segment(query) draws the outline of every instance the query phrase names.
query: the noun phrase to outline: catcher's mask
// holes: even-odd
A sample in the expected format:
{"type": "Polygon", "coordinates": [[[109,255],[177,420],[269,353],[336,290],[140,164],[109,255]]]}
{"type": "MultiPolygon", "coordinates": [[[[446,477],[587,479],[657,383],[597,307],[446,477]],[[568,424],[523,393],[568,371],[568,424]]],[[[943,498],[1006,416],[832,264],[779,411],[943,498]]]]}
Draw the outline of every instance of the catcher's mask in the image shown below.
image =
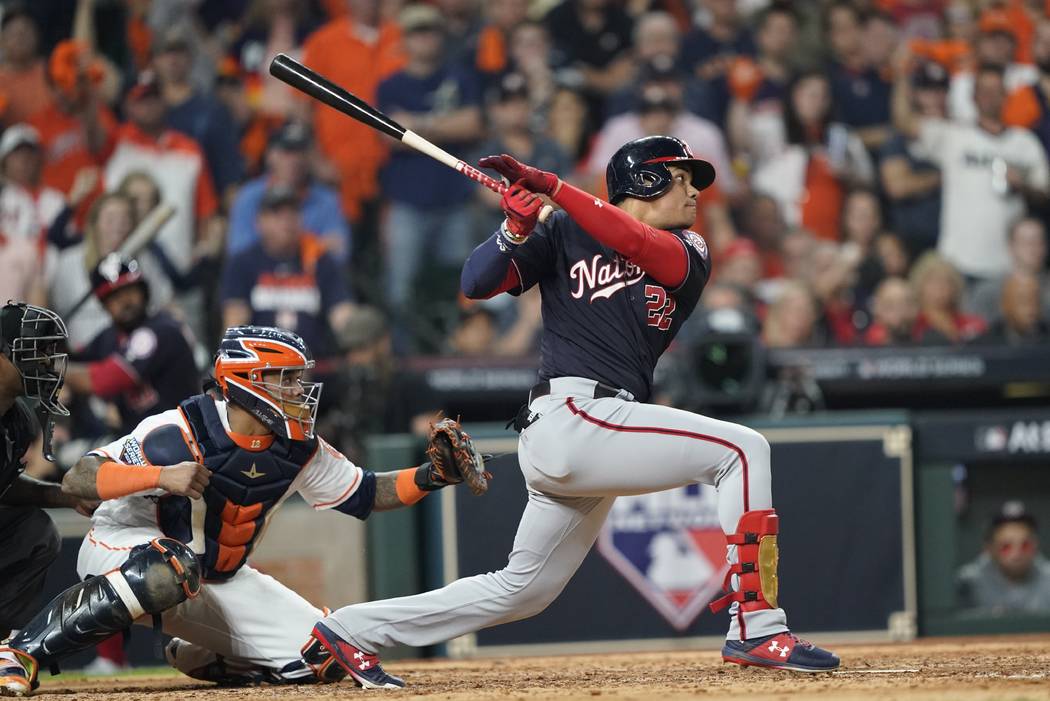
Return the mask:
{"type": "Polygon", "coordinates": [[[294,440],[305,440],[313,437],[322,383],[302,381],[304,373],[315,366],[308,347],[298,335],[276,327],[239,326],[227,329],[216,354],[214,370],[215,379],[225,398],[247,410],[279,436],[294,440]]]}
{"type": "Polygon", "coordinates": [[[21,375],[24,396],[35,401],[37,415],[43,434],[43,455],[53,462],[51,439],[54,415],[65,416],[70,413],[60,402],[58,397],[63,384],[67,361],[66,345],[68,337],[66,326],[59,316],[51,310],[21,302],[9,302],[0,309],[0,349],[21,375]]]}

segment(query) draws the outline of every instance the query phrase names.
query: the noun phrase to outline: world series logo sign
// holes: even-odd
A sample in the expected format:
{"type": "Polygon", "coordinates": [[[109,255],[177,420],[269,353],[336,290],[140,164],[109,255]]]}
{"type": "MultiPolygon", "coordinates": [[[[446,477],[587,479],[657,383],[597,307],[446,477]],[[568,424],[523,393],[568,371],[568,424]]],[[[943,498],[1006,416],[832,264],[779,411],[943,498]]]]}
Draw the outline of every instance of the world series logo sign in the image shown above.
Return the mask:
{"type": "Polygon", "coordinates": [[[688,628],[711,600],[720,593],[727,569],[725,537],[718,520],[715,488],[706,486],[690,485],[678,489],[617,499],[597,540],[598,551],[675,629],[681,631],[688,628]]]}

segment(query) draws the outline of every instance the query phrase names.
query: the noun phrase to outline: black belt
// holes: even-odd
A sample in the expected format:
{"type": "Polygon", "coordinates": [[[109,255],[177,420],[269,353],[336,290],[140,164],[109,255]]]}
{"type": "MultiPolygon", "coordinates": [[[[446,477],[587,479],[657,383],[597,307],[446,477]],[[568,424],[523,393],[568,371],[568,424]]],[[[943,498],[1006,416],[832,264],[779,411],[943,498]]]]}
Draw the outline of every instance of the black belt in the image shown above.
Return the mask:
{"type": "MultiPolygon", "coordinates": [[[[597,382],[590,397],[594,399],[616,397],[621,391],[617,389],[597,382]]],[[[528,402],[530,404],[536,399],[551,394],[551,387],[549,381],[542,381],[531,388],[529,395],[528,402]]]]}

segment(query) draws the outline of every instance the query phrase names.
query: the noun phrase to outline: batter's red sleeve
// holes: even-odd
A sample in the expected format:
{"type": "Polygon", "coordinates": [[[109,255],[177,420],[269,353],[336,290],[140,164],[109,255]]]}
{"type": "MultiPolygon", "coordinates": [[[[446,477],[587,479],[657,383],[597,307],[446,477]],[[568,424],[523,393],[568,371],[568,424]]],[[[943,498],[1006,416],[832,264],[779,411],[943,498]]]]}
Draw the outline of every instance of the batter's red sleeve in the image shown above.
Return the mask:
{"type": "Polygon", "coordinates": [[[666,287],[674,289],[682,285],[688,273],[688,257],[681,240],[671,232],[657,229],[639,221],[620,209],[563,181],[559,189],[552,198],[594,239],[618,252],[666,287]]]}

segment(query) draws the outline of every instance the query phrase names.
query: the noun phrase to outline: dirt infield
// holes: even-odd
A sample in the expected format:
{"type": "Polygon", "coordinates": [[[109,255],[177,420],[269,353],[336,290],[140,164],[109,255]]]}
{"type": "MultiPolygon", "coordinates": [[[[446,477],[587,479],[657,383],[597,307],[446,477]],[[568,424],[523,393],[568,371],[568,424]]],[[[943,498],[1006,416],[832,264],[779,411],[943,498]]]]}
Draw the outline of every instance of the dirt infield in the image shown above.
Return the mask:
{"type": "MultiPolygon", "coordinates": [[[[989,638],[936,639],[905,644],[836,646],[844,664],[841,671],[831,674],[809,675],[741,668],[722,664],[717,652],[693,652],[593,655],[492,660],[400,662],[388,665],[389,671],[402,675],[410,686],[403,691],[380,693],[398,699],[441,699],[446,701],[501,699],[516,701],[551,698],[565,701],[598,697],[617,699],[746,699],[949,699],[953,701],[1050,699],[1050,635],[989,638]]],[[[154,701],[270,699],[303,701],[352,697],[361,692],[352,685],[266,687],[255,689],[217,689],[178,678],[72,679],[47,680],[37,696],[44,698],[83,701],[125,701],[148,698],[154,701]]]]}

